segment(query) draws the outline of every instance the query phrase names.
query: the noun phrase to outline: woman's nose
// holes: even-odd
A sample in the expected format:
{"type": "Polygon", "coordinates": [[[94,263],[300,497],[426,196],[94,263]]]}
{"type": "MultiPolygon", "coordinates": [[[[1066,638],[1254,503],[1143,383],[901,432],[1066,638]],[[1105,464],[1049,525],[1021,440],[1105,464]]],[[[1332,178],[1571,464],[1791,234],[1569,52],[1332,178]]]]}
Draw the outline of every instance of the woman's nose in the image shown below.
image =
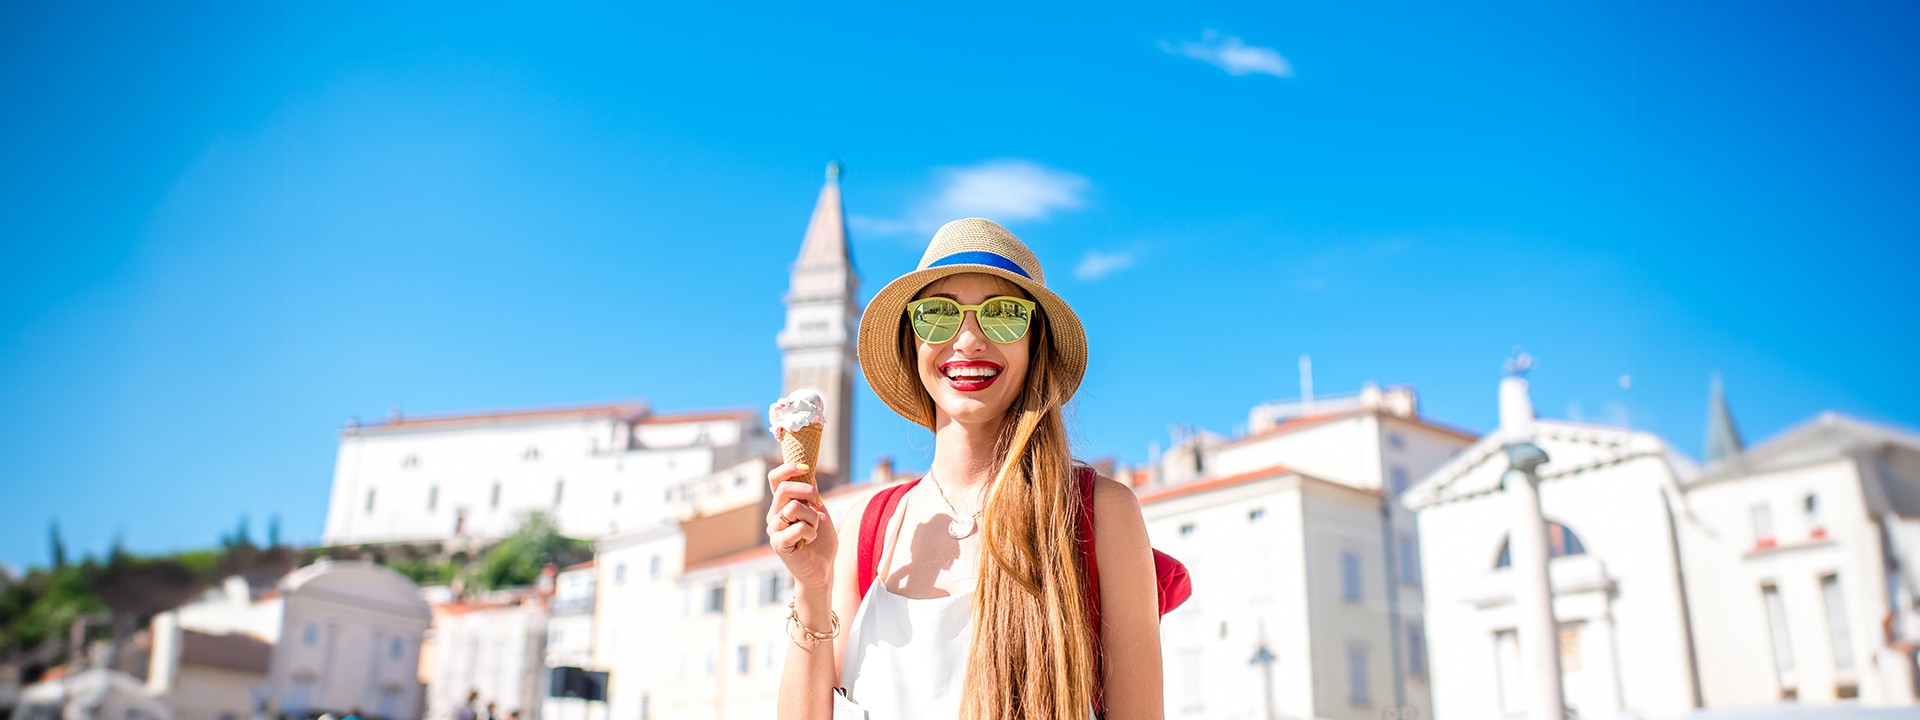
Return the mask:
{"type": "Polygon", "coordinates": [[[962,325],[954,339],[955,349],[964,352],[973,352],[985,349],[986,345],[986,337],[978,323],[978,313],[974,311],[964,311],[962,325]]]}

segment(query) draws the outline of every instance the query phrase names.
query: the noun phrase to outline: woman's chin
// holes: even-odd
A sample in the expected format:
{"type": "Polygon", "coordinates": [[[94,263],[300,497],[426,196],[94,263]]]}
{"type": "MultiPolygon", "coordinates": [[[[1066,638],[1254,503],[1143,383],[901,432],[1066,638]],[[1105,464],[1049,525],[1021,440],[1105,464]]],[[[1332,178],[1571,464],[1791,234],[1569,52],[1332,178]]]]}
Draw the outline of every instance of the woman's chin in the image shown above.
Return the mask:
{"type": "Polygon", "coordinates": [[[992,403],[971,398],[950,398],[941,398],[937,404],[943,413],[955,422],[965,425],[979,425],[1004,421],[1007,408],[1006,403],[992,403]]]}

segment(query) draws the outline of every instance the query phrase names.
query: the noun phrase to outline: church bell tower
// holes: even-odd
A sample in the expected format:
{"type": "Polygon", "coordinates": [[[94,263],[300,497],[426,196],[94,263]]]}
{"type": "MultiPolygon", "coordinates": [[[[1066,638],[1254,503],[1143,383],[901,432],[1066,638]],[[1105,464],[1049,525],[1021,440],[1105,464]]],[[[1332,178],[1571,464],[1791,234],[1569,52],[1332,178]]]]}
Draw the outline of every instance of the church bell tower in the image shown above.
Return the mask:
{"type": "Polygon", "coordinates": [[[787,319],[777,338],[783,354],[783,395],[803,387],[817,390],[827,402],[827,420],[816,470],[822,492],[852,482],[851,454],[855,379],[859,377],[856,348],[856,330],[860,315],[856,297],[858,280],[852,264],[839,185],[841,164],[829,163],[825,180],[792,271],[790,289],[786,296],[787,319]]]}

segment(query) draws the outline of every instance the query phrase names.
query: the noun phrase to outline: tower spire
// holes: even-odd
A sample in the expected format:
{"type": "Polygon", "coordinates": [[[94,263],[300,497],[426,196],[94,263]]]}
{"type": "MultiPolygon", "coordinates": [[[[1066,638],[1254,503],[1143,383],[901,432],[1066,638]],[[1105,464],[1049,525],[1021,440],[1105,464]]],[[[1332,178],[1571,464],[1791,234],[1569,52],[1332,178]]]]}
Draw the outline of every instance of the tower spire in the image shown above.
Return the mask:
{"type": "Polygon", "coordinates": [[[827,165],[826,179],[816,203],[808,228],[802,242],[801,252],[797,260],[796,271],[805,268],[824,268],[843,265],[851,270],[851,258],[844,220],[844,213],[839,184],[839,180],[844,168],[837,160],[827,165]]]}
{"type": "Polygon", "coordinates": [[[815,472],[822,490],[851,482],[851,439],[853,424],[853,384],[858,376],[856,344],[858,278],[854,270],[846,231],[839,181],[844,169],[837,161],[828,164],[825,179],[792,270],[790,288],[785,300],[788,310],[786,324],[777,339],[783,354],[783,395],[803,387],[815,390],[827,401],[827,423],[815,472]]]}
{"type": "Polygon", "coordinates": [[[1726,399],[1720,374],[1716,372],[1711,375],[1705,454],[1705,461],[1710,464],[1735,457],[1744,450],[1744,445],[1733,419],[1726,399]]]}

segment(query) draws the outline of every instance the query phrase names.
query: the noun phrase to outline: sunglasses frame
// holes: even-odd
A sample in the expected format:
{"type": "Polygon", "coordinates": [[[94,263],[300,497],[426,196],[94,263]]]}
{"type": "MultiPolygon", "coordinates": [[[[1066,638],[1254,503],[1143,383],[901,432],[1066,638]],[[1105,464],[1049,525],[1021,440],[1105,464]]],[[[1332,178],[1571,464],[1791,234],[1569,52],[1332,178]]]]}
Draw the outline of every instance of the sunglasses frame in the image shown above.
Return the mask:
{"type": "Polygon", "coordinates": [[[1018,342],[1025,338],[1033,325],[1032,319],[1038,308],[1038,302],[1015,296],[1001,295],[987,298],[977,305],[965,305],[951,298],[935,296],[909,300],[905,309],[906,320],[914,336],[921,341],[936,345],[943,345],[954,341],[959,336],[959,327],[955,327],[953,335],[943,341],[935,342],[923,336],[914,320],[915,306],[924,302],[937,300],[950,303],[959,309],[960,325],[964,325],[966,313],[970,311],[974,313],[976,324],[980,319],[980,311],[990,304],[999,301],[1011,301],[1025,309],[1028,320],[1018,336],[1005,341],[998,340],[981,325],[982,333],[991,341],[1002,345],[1018,342]]]}

